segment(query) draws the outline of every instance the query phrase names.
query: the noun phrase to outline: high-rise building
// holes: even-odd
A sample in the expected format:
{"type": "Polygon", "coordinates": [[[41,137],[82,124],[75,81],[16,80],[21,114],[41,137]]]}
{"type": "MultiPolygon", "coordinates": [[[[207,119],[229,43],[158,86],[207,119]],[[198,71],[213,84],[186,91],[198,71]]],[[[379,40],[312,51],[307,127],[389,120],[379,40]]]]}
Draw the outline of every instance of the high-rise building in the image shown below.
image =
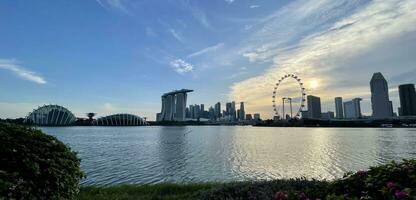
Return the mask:
{"type": "Polygon", "coordinates": [[[203,112],[205,111],[204,106],[204,104],[201,104],[200,107],[200,111],[203,112]]]}
{"type": "Polygon", "coordinates": [[[200,114],[201,114],[200,109],[200,105],[195,104],[194,107],[194,119],[197,119],[201,117],[200,114]]]}
{"type": "Polygon", "coordinates": [[[210,120],[214,120],[215,118],[215,109],[211,106],[210,105],[208,112],[208,117],[210,120]]]}
{"type": "Polygon", "coordinates": [[[219,102],[215,104],[215,109],[214,107],[215,113],[215,118],[218,119],[221,117],[221,106],[220,102],[219,102]]]}
{"type": "Polygon", "coordinates": [[[260,121],[261,120],[260,115],[259,113],[255,113],[254,116],[254,120],[260,121]]]}
{"type": "Polygon", "coordinates": [[[183,89],[181,90],[177,90],[167,93],[163,94],[161,98],[162,102],[162,106],[161,113],[157,113],[157,120],[160,121],[185,121],[186,109],[187,93],[191,92],[194,90],[183,89]]]}
{"type": "Polygon", "coordinates": [[[231,120],[234,121],[236,120],[236,116],[237,112],[236,111],[235,101],[232,101],[231,106],[232,104],[231,109],[231,114],[230,112],[231,117],[231,120]]]}
{"type": "Polygon", "coordinates": [[[355,98],[350,101],[344,102],[344,114],[345,118],[350,119],[357,119],[362,117],[361,110],[360,101],[363,99],[359,98],[355,98]]]}
{"type": "Polygon", "coordinates": [[[239,118],[237,118],[241,121],[245,120],[245,113],[244,102],[240,102],[240,108],[238,112],[239,114],[239,118]]]}
{"type": "Polygon", "coordinates": [[[315,96],[309,95],[307,96],[307,100],[308,110],[309,118],[314,118],[318,119],[321,118],[321,103],[320,98],[315,96]]]}
{"type": "Polygon", "coordinates": [[[335,118],[334,117],[334,112],[330,111],[322,113],[322,119],[327,119],[327,120],[335,118]]]}
{"type": "Polygon", "coordinates": [[[232,108],[232,103],[231,102],[227,102],[226,104],[226,108],[225,112],[226,110],[225,115],[227,116],[231,114],[232,108]]]}
{"type": "Polygon", "coordinates": [[[340,119],[344,118],[343,107],[343,102],[342,97],[336,97],[335,100],[335,108],[336,118],[340,119]]]}
{"type": "Polygon", "coordinates": [[[404,85],[399,85],[400,108],[400,116],[416,116],[416,98],[415,85],[413,84],[402,84],[404,85]]]}
{"type": "Polygon", "coordinates": [[[250,114],[246,114],[245,117],[246,120],[253,120],[252,115],[250,114]]]}
{"type": "Polygon", "coordinates": [[[189,107],[190,117],[188,118],[194,119],[195,117],[194,116],[195,110],[194,105],[190,105],[189,107]]]}
{"type": "Polygon", "coordinates": [[[371,93],[372,113],[373,118],[388,118],[393,116],[393,112],[392,105],[391,101],[389,99],[389,95],[388,86],[387,82],[384,77],[380,72],[376,72],[378,73],[374,73],[370,82],[371,93]]]}

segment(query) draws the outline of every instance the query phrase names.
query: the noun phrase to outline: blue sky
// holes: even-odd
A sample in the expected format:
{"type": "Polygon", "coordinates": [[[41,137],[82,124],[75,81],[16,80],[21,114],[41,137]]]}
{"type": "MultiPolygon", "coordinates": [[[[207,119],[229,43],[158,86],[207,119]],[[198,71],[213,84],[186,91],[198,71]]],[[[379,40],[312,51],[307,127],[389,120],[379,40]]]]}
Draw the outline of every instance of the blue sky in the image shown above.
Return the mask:
{"type": "Polygon", "coordinates": [[[63,105],[81,117],[86,112],[95,112],[102,116],[112,113],[127,112],[154,119],[155,113],[160,111],[160,94],[176,89],[187,88],[196,90],[189,95],[188,103],[212,105],[218,101],[224,102],[230,100],[245,101],[248,112],[258,112],[267,117],[272,116],[271,97],[274,83],[285,73],[295,73],[303,78],[309,94],[321,96],[324,110],[333,110],[333,98],[338,95],[348,99],[355,97],[364,97],[363,107],[364,113],[371,113],[369,101],[369,81],[373,72],[381,71],[389,82],[391,99],[398,108],[397,87],[399,83],[415,83],[416,61],[413,54],[416,49],[416,2],[412,0],[268,0],[214,0],[210,1],[174,0],[145,0],[141,1],[127,0],[65,0],[43,1],[5,0],[0,2],[0,117],[22,117],[39,105],[51,103],[63,105]]]}

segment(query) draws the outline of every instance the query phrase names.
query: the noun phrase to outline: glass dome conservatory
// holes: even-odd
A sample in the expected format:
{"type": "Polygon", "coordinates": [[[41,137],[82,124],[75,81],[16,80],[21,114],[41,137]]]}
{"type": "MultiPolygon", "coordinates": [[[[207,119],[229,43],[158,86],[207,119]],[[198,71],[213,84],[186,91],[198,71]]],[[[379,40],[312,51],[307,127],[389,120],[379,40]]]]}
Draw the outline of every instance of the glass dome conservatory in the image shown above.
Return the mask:
{"type": "Polygon", "coordinates": [[[111,115],[99,118],[94,122],[95,125],[102,126],[138,126],[147,125],[147,122],[140,117],[135,115],[129,114],[113,114],[115,115],[111,115]]]}
{"type": "Polygon", "coordinates": [[[45,105],[43,106],[38,108],[34,110],[26,117],[25,122],[25,123],[38,125],[43,126],[64,126],[73,124],[76,120],[76,118],[72,113],[72,112],[65,108],[61,106],[57,105],[45,105]]]}

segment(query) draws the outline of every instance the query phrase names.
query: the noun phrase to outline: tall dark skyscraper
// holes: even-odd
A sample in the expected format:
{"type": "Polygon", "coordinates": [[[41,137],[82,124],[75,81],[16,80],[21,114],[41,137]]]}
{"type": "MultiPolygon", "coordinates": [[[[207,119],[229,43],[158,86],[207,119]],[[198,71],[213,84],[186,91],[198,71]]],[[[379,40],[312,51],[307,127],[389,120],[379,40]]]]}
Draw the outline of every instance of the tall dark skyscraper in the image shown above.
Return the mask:
{"type": "Polygon", "coordinates": [[[340,119],[344,118],[343,107],[343,102],[342,97],[336,97],[335,100],[335,108],[336,118],[340,119]]]}
{"type": "Polygon", "coordinates": [[[239,117],[238,119],[241,120],[245,120],[245,113],[244,102],[240,102],[239,117]]]}
{"type": "Polygon", "coordinates": [[[221,117],[221,106],[220,102],[219,102],[215,104],[214,113],[215,111],[215,118],[218,119],[221,117]]]}
{"type": "Polygon", "coordinates": [[[416,116],[416,98],[415,85],[413,84],[405,84],[403,85],[399,85],[400,106],[400,115],[403,116],[416,116]]]}
{"type": "Polygon", "coordinates": [[[376,72],[378,73],[374,73],[370,82],[371,94],[372,112],[373,110],[372,116],[375,118],[385,118],[392,117],[393,115],[392,103],[389,99],[389,95],[388,86],[387,82],[384,77],[380,72],[376,72]]]}
{"type": "Polygon", "coordinates": [[[317,118],[317,119],[321,118],[321,103],[320,98],[315,96],[309,95],[307,96],[307,100],[308,110],[309,118],[317,118]]]}

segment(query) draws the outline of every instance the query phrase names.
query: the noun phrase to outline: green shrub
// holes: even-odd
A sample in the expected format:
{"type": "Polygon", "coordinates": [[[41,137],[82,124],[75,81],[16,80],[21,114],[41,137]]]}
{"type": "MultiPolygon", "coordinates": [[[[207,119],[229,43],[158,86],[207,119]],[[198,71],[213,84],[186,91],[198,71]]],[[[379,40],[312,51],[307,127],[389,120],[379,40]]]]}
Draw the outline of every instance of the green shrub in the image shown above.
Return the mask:
{"type": "Polygon", "coordinates": [[[416,199],[416,160],[405,160],[400,163],[392,162],[388,164],[376,167],[372,167],[367,171],[360,171],[356,173],[350,173],[345,175],[343,179],[337,180],[333,183],[329,189],[332,193],[349,197],[347,198],[370,199],[416,199]]]}
{"type": "Polygon", "coordinates": [[[71,151],[72,150],[54,137],[44,134],[39,130],[33,128],[17,125],[0,123],[0,198],[15,199],[73,199],[79,193],[79,182],[83,175],[80,169],[80,159],[77,158],[76,153],[71,151]]]}
{"type": "Polygon", "coordinates": [[[416,200],[416,160],[405,160],[400,163],[394,162],[376,167],[372,167],[367,171],[361,171],[354,173],[347,173],[344,178],[333,181],[320,181],[300,179],[281,180],[257,182],[245,182],[225,184],[221,187],[213,189],[202,195],[200,199],[209,200],[225,199],[229,200],[236,199],[240,200],[259,199],[290,200],[313,200],[317,199],[336,200],[353,200],[372,199],[376,200],[381,199],[391,200],[395,199],[408,200],[416,200]]]}

